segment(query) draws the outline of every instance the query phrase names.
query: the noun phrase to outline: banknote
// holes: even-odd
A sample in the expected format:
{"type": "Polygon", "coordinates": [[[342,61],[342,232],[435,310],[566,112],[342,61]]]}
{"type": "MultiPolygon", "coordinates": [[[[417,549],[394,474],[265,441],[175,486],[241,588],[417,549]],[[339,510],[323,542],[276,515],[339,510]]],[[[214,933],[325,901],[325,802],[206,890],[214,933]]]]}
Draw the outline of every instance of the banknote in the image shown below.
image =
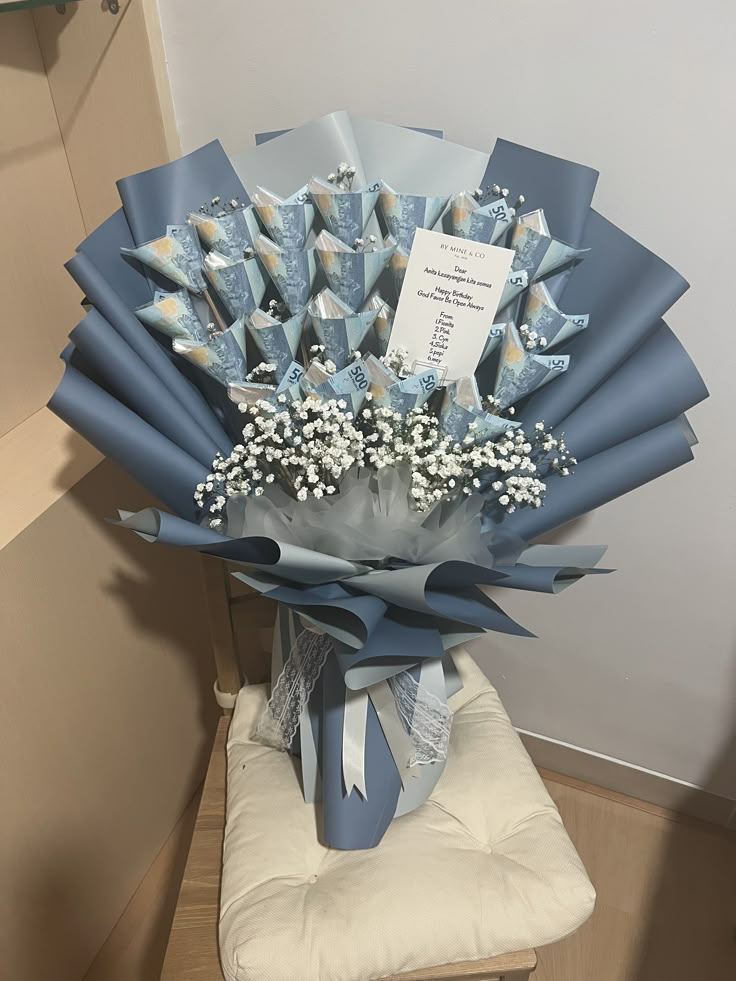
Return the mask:
{"type": "Polygon", "coordinates": [[[494,244],[509,228],[513,219],[513,213],[503,196],[481,206],[467,190],[458,194],[452,199],[451,210],[452,231],[455,236],[487,244],[494,244]]]}
{"type": "Polygon", "coordinates": [[[178,285],[199,294],[207,287],[202,272],[202,255],[197,236],[190,224],[167,226],[165,235],[132,249],[121,248],[121,252],[136,259],[178,285]]]}
{"type": "Polygon", "coordinates": [[[379,195],[379,205],[389,232],[396,241],[399,247],[408,252],[411,248],[417,228],[431,228],[436,224],[447,205],[449,197],[429,197],[421,195],[397,193],[382,180],[379,195]]]}
{"type": "Polygon", "coordinates": [[[231,382],[227,386],[229,399],[236,404],[254,405],[259,401],[274,401],[276,394],[276,387],[272,385],[245,382],[241,383],[231,382]]]}
{"type": "Polygon", "coordinates": [[[259,185],[252,196],[253,204],[264,226],[273,240],[284,249],[293,250],[301,250],[306,247],[307,239],[314,220],[315,211],[309,195],[308,188],[304,186],[287,198],[282,198],[259,185]]]}
{"type": "Polygon", "coordinates": [[[309,364],[299,383],[303,391],[308,395],[315,393],[322,385],[329,382],[332,376],[321,362],[314,360],[309,364]]]}
{"type": "Polygon", "coordinates": [[[304,369],[300,363],[293,361],[286,370],[283,377],[276,390],[277,395],[287,391],[291,395],[293,390],[300,393],[299,384],[305,373],[304,369]]]}
{"type": "Polygon", "coordinates": [[[422,407],[437,389],[439,382],[439,374],[436,368],[431,368],[410,376],[395,383],[384,389],[383,393],[373,400],[376,405],[388,407],[404,416],[413,409],[422,407]]]}
{"type": "Polygon", "coordinates": [[[513,323],[513,321],[507,321],[507,322],[495,323],[491,326],[479,363],[484,361],[499,348],[504,336],[507,323],[513,323]]]}
{"type": "Polygon", "coordinates": [[[354,313],[331,289],[326,288],[310,301],[308,308],[314,330],[320,344],[324,345],[326,358],[333,361],[338,370],[348,366],[354,351],[359,350],[367,334],[379,314],[377,309],[354,313]]]}
{"type": "Polygon", "coordinates": [[[306,314],[306,308],[285,322],[280,321],[261,309],[257,309],[248,316],[245,322],[248,332],[253,339],[264,362],[275,364],[276,383],[280,383],[298,355],[306,314]]]}
{"type": "Polygon", "coordinates": [[[514,270],[512,265],[512,270],[509,272],[505,286],[500,300],[498,309],[502,310],[514,300],[519,297],[528,286],[530,281],[529,273],[525,270],[514,270]]]}
{"type": "Polygon", "coordinates": [[[569,355],[542,355],[527,351],[517,329],[509,323],[506,329],[502,344],[497,374],[493,393],[497,409],[502,411],[566,371],[569,365],[569,355]]]}
{"type": "Polygon", "coordinates": [[[188,220],[195,228],[203,245],[207,251],[215,251],[232,260],[244,259],[245,250],[253,250],[255,237],[260,233],[253,205],[231,211],[219,216],[213,216],[200,213],[189,213],[188,220]]]}
{"type": "Polygon", "coordinates": [[[232,260],[216,252],[211,252],[206,255],[204,262],[205,274],[221,299],[230,316],[233,320],[251,313],[258,308],[265,293],[266,282],[257,258],[232,260]]]}
{"type": "Polygon", "coordinates": [[[240,330],[235,329],[239,324],[242,329],[242,321],[239,321],[230,329],[222,333],[213,334],[205,345],[195,341],[175,339],[172,344],[174,351],[195,364],[224,385],[232,383],[244,383],[247,372],[247,366],[244,347],[244,337],[240,330]]]}
{"type": "Polygon", "coordinates": [[[197,315],[188,292],[184,290],[173,292],[155,291],[153,301],[136,309],[136,315],[143,323],[173,339],[198,340],[204,342],[207,338],[207,331],[197,315]]]}
{"type": "Polygon", "coordinates": [[[378,358],[371,354],[367,354],[363,359],[364,366],[368,375],[369,386],[368,390],[374,399],[378,399],[382,398],[386,390],[400,381],[399,376],[391,370],[378,358]]]}
{"type": "Polygon", "coordinates": [[[383,299],[378,291],[373,291],[363,306],[363,311],[376,311],[376,317],[373,323],[373,328],[379,357],[387,353],[396,310],[383,299]]]}
{"type": "Polygon", "coordinates": [[[369,389],[370,379],[363,359],[357,359],[348,366],[332,375],[315,390],[317,395],[326,399],[336,398],[343,399],[348,402],[350,411],[356,414],[362,406],[369,389]]]}
{"type": "Polygon", "coordinates": [[[320,178],[312,178],[308,184],[308,188],[329,232],[347,244],[354,245],[356,240],[362,238],[366,227],[376,205],[380,184],[375,184],[364,190],[346,191],[320,178]]]}
{"type": "Polygon", "coordinates": [[[513,226],[511,234],[511,246],[516,253],[512,266],[512,271],[526,271],[530,281],[541,278],[573,260],[587,254],[588,249],[577,249],[551,237],[543,210],[540,209],[519,217],[513,226]]]}
{"type": "Polygon", "coordinates": [[[390,268],[397,296],[401,293],[409,259],[409,255],[407,251],[399,247],[397,247],[390,260],[390,268]]]}
{"type": "Polygon", "coordinates": [[[256,251],[290,312],[295,314],[308,304],[317,269],[316,249],[285,249],[261,234],[255,241],[256,251]]]}
{"type": "Polygon", "coordinates": [[[477,442],[483,442],[495,438],[510,430],[518,427],[520,423],[504,419],[483,410],[475,378],[465,377],[450,383],[446,388],[439,414],[439,421],[441,431],[460,443],[471,433],[477,442]],[[470,429],[471,423],[474,428],[470,429]]]}
{"type": "Polygon", "coordinates": [[[392,238],[387,238],[382,247],[372,251],[356,251],[338,239],[328,231],[323,230],[317,238],[315,245],[330,288],[343,302],[354,311],[359,310],[395,251],[396,245],[392,238]]]}
{"type": "Polygon", "coordinates": [[[524,321],[531,331],[547,341],[547,350],[567,340],[586,328],[589,322],[589,314],[566,314],[561,312],[555,303],[545,284],[540,282],[531,285],[526,301],[524,321]]]}

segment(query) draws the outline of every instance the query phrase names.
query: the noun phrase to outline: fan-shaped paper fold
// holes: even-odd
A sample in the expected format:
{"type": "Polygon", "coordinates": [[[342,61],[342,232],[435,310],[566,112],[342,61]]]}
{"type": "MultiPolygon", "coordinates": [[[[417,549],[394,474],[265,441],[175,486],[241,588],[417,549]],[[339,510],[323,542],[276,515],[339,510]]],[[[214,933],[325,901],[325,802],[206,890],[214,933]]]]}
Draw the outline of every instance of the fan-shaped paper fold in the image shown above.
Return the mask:
{"type": "Polygon", "coordinates": [[[111,395],[92,382],[71,365],[67,365],[64,375],[48,404],[50,409],[100,451],[131,474],[154,495],[180,515],[194,517],[193,489],[206,479],[208,470],[111,395]]]}

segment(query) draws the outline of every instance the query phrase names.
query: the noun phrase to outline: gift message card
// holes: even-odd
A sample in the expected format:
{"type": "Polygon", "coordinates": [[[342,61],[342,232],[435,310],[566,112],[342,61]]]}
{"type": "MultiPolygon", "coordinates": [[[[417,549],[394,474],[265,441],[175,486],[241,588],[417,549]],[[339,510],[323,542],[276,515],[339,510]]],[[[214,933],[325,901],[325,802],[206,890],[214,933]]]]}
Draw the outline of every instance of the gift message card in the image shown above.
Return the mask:
{"type": "Polygon", "coordinates": [[[429,367],[437,367],[442,384],[474,374],[480,359],[503,292],[514,255],[514,251],[418,228],[413,242],[390,339],[390,350],[401,348],[407,349],[409,365],[416,371],[429,367]]]}

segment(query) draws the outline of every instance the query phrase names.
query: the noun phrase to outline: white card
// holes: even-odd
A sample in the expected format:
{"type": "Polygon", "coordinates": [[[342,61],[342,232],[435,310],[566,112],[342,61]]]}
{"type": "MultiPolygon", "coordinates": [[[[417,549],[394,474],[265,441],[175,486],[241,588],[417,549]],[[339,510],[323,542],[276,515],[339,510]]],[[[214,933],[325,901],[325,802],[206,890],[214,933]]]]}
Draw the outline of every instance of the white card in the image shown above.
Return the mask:
{"type": "Polygon", "coordinates": [[[473,375],[477,367],[499,304],[514,255],[514,251],[418,228],[410,253],[390,340],[390,349],[405,348],[409,355],[409,364],[420,370],[429,366],[438,367],[442,384],[473,375]]]}

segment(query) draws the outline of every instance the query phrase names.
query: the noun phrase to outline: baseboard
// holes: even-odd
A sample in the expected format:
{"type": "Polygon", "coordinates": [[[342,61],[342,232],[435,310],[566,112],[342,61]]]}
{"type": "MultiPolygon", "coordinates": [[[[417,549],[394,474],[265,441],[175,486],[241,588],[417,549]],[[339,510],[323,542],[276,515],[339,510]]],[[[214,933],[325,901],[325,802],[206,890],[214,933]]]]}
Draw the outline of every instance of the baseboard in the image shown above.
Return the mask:
{"type": "Polygon", "coordinates": [[[644,801],[665,809],[687,815],[725,827],[736,828],[736,801],[717,795],[706,789],[636,765],[600,754],[538,734],[518,729],[519,734],[532,759],[537,767],[569,776],[589,784],[644,801]]]}

